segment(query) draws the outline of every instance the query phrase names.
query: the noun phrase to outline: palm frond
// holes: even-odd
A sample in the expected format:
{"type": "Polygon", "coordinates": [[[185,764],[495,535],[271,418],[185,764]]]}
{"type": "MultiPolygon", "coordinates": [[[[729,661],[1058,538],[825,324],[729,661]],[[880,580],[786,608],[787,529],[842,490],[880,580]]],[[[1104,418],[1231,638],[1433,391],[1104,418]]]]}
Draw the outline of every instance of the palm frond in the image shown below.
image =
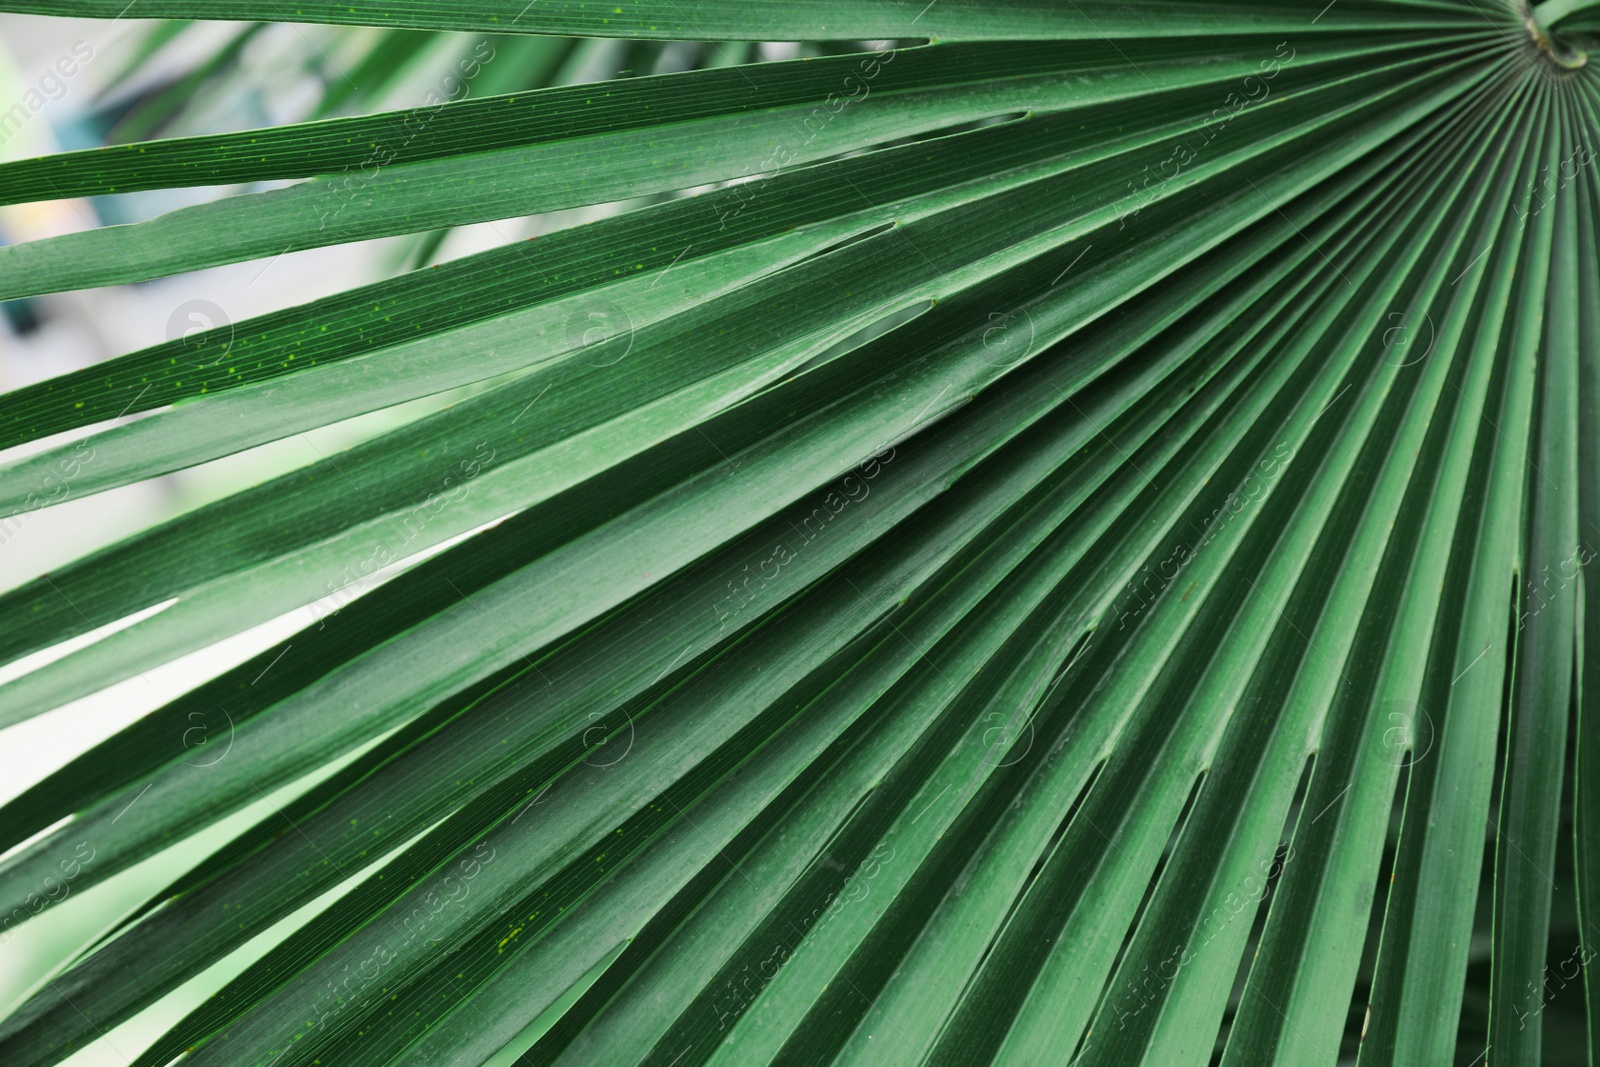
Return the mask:
{"type": "MultiPolygon", "coordinates": [[[[351,242],[588,207],[605,217],[149,347],[0,396],[0,503],[12,519],[383,411],[389,421],[350,446],[207,503],[0,594],[0,663],[55,656],[0,687],[0,725],[12,726],[286,616],[299,630],[83,751],[0,807],[0,927],[204,834],[218,841],[130,914],[100,915],[91,938],[0,1024],[0,1062],[44,1067],[153,1012],[170,1023],[134,1064],[1129,1064],[1588,1062],[1598,1041],[1561,990],[1595,957],[1596,919],[1592,600],[1586,570],[1600,526],[1594,419],[1600,412],[1600,181],[1592,164],[1600,84],[1584,57],[1594,7],[1558,0],[1530,9],[1462,0],[1344,0],[1328,5],[1076,3],[379,0],[277,5],[222,0],[203,18],[374,27],[366,71],[380,86],[438,31],[490,34],[544,72],[567,36],[650,42],[884,42],[784,61],[700,66],[355,115],[342,88],[294,124],[117,145],[0,165],[0,205],[220,185],[242,190],[148,220],[0,247],[0,300],[121,284],[351,242]]],[[[0,11],[117,18],[118,0],[4,1],[0,11]]],[[[192,5],[146,0],[143,17],[196,18],[192,5]]]]}

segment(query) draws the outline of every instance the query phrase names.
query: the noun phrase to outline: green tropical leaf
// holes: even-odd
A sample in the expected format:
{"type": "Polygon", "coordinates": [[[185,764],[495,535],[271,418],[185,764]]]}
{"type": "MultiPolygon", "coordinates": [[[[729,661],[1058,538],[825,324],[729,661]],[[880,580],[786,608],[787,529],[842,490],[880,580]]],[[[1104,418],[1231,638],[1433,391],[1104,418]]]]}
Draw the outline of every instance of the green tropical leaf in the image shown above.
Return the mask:
{"type": "MultiPolygon", "coordinates": [[[[929,1064],[1592,1064],[1600,999],[1588,974],[1600,928],[1590,581],[1600,523],[1600,194],[1595,5],[1551,0],[1531,10],[1464,0],[1349,0],[1317,5],[617,0],[182,5],[143,0],[140,17],[233,20],[228,47],[129,111],[116,145],[0,164],[0,205],[189,193],[166,213],[0,247],[0,300],[132,283],[406,234],[427,263],[450,228],[487,223],[499,246],[239,320],[176,321],[166,341],[0,394],[0,527],[6,541],[40,512],[184,471],[252,471],[226,491],[0,591],[0,729],[72,729],[78,702],[155,671],[187,671],[182,693],[100,741],[62,740],[51,767],[0,797],[0,941],[76,894],[72,940],[0,1023],[0,1063],[47,1067],[104,1046],[134,1065],[929,1064]],[[158,139],[199,91],[258,76],[248,43],[292,17],[357,58],[294,122],[158,139]],[[475,91],[381,111],[408,73],[482,44],[475,91]],[[313,431],[345,435],[306,465],[241,466],[313,431]],[[744,41],[818,42],[759,63],[744,41]],[[530,242],[497,229],[532,215],[549,227],[530,242]]],[[[0,12],[119,19],[118,2],[0,2],[0,12]]],[[[151,29],[117,87],[193,27],[151,29]]]]}

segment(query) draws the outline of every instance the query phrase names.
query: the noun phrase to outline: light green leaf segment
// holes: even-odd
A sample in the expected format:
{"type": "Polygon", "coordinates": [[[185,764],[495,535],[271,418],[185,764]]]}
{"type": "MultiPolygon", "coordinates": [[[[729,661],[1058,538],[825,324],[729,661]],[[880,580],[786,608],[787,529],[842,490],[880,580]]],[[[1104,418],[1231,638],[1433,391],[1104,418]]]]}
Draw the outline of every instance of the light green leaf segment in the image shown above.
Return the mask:
{"type": "MultiPolygon", "coordinates": [[[[0,300],[139,281],[334,244],[625,202],[603,218],[157,346],[0,396],[0,531],[47,504],[133,484],[377,411],[387,430],[0,592],[0,663],[82,637],[77,649],[0,686],[0,726],[10,726],[287,614],[300,632],[144,717],[0,807],[0,927],[30,920],[69,865],[75,892],[113,877],[287,785],[286,799],[88,944],[0,1022],[0,1064],[55,1065],[200,976],[205,999],[131,1059],[140,1066],[743,1064],[1592,1064],[1600,1050],[1600,847],[1599,588],[1587,567],[1600,551],[1600,81],[1586,58],[1595,6],[1552,0],[1534,11],[1489,0],[1341,0],[1334,4],[936,0],[347,0],[343,3],[139,0],[134,15],[657,40],[859,42],[804,61],[736,64],[225,134],[141,142],[0,165],[3,204],[208,185],[235,191],[150,220],[0,248],[0,300]],[[186,743],[197,717],[230,724],[227,758],[199,761],[186,743]]],[[[126,0],[0,1],[0,11],[118,18],[126,0]]]]}

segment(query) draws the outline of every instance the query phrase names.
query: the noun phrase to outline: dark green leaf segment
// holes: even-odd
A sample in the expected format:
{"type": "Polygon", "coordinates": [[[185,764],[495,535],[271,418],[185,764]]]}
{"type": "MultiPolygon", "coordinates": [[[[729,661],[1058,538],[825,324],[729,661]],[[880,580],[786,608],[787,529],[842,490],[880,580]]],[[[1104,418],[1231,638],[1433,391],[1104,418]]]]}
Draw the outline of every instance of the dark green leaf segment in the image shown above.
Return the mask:
{"type": "Polygon", "coordinates": [[[280,4],[272,0],[214,0],[198,10],[181,0],[10,0],[0,7],[7,11],[96,18],[193,18],[314,23],[679,40],[870,40],[915,38],[945,40],[1045,40],[1097,38],[1181,37],[1197,33],[1319,33],[1342,28],[1385,30],[1469,24],[1470,6],[1447,3],[1385,3],[1363,0],[1341,3],[1313,24],[1310,14],[1255,0],[1223,4],[1134,0],[1101,10],[1043,0],[1020,0],[1000,5],[981,0],[939,0],[934,5],[903,0],[570,0],[331,0],[280,4]]]}

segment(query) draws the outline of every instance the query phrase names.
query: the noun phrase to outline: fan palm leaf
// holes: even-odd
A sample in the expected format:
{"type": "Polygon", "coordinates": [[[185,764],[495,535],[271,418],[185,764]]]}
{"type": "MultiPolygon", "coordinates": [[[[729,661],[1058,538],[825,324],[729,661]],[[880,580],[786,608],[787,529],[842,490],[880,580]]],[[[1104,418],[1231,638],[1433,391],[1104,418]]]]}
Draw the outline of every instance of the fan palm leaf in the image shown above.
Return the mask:
{"type": "MultiPolygon", "coordinates": [[[[0,165],[0,204],[225,184],[245,190],[152,219],[0,248],[0,300],[127,283],[319,247],[581,207],[632,205],[593,221],[144,349],[0,396],[0,502],[11,519],[381,411],[395,418],[354,445],[221,498],[0,593],[0,657],[34,666],[0,687],[0,725],[14,725],[285,616],[298,630],[89,748],[0,807],[0,924],[14,925],[207,829],[227,833],[130,914],[117,914],[0,1024],[0,1061],[45,1067],[162,1003],[183,1013],[134,1063],[239,1064],[1043,1064],[1589,1062],[1600,1037],[1565,1027],[1600,931],[1592,631],[1586,573],[1600,530],[1594,420],[1600,409],[1600,180],[1592,164],[1600,84],[1584,53],[1596,7],[1560,0],[1532,9],[1471,0],[1336,0],[1335,4],[640,0],[350,0],[279,5],[219,0],[204,18],[669,41],[870,40],[872,50],[537,89],[254,130],[133,143],[0,165]]],[[[2,1],[0,10],[115,19],[121,0],[2,1]]],[[[194,18],[193,4],[141,0],[142,17],[194,18]]]]}

